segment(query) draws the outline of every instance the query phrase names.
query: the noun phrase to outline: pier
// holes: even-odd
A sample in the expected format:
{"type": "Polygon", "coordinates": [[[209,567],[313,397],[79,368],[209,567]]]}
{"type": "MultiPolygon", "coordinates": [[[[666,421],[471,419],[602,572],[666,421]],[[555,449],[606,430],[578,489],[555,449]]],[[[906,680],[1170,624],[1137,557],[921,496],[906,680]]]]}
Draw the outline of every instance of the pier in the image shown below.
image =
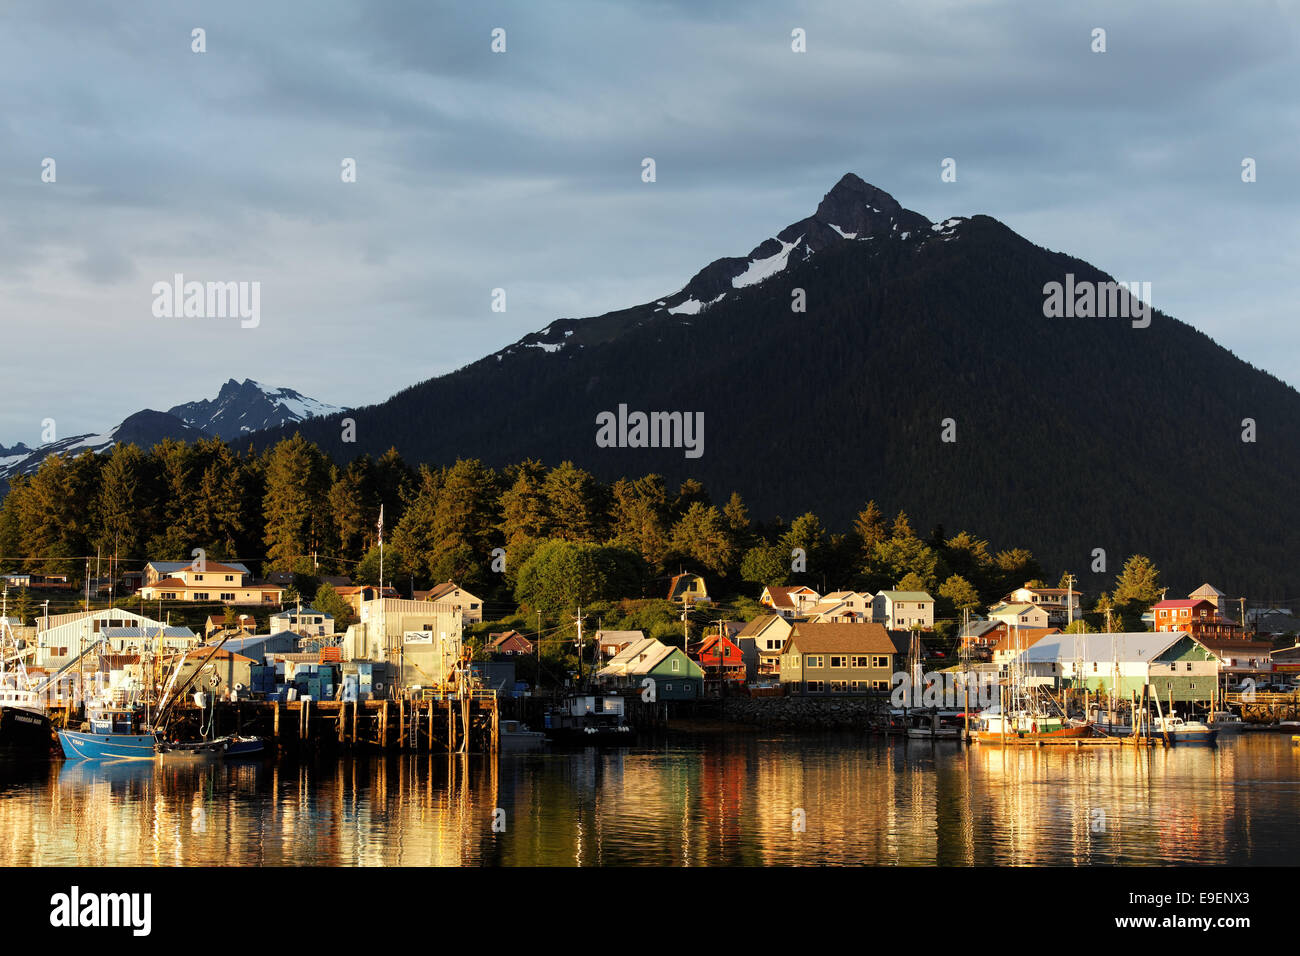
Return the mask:
{"type": "MultiPolygon", "coordinates": [[[[178,707],[170,720],[170,734],[181,738],[218,737],[229,734],[262,737],[283,751],[329,751],[352,750],[496,754],[499,750],[499,703],[494,691],[478,689],[459,694],[428,691],[418,697],[352,701],[322,700],[269,701],[259,700],[216,701],[202,710],[190,702],[178,707]]],[[[51,718],[57,727],[76,726],[81,721],[75,711],[67,708],[51,710],[51,718]]]]}

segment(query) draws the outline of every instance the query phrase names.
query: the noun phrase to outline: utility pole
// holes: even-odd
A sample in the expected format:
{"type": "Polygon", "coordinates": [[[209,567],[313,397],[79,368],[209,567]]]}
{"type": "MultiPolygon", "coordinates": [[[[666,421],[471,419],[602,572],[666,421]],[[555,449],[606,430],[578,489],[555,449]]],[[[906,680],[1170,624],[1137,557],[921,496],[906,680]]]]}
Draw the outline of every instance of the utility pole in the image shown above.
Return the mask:
{"type": "Polygon", "coordinates": [[[1072,573],[1066,573],[1067,587],[1067,632],[1073,621],[1073,597],[1072,586],[1074,578],[1072,573]]]}
{"type": "Polygon", "coordinates": [[[580,605],[577,610],[577,632],[576,643],[578,655],[578,681],[579,689],[581,689],[583,676],[582,628],[582,619],[580,605]]]}

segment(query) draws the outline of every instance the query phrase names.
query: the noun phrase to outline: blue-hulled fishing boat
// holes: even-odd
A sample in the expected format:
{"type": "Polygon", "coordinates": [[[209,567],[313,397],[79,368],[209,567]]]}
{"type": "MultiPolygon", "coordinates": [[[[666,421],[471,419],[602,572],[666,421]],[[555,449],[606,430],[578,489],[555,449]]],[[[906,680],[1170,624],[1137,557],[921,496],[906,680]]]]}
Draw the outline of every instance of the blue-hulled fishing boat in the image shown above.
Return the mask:
{"type": "Polygon", "coordinates": [[[155,734],[142,727],[139,712],[133,709],[121,708],[106,708],[91,714],[89,721],[89,731],[58,730],[58,737],[65,756],[70,759],[154,759],[157,751],[158,740],[155,734]]]}

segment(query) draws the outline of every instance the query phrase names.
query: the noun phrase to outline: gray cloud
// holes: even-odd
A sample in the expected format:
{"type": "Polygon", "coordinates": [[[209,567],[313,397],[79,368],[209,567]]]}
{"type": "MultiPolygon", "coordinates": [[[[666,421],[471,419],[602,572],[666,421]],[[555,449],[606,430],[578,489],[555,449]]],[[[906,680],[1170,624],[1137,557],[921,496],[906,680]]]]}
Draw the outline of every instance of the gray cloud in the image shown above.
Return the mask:
{"type": "Polygon", "coordinates": [[[208,397],[231,375],[291,386],[335,404],[368,404],[426,377],[461,366],[559,317],[596,314],[672,292],[713,257],[740,254],[811,210],[840,175],[852,170],[933,219],[986,212],[1042,245],[1076,254],[1121,277],[1151,281],[1157,305],[1281,378],[1294,378],[1300,345],[1290,320],[1300,235],[1294,74],[1300,23],[1294,3],[1214,5],[1096,3],[1083,10],[1028,3],[734,4],[680,2],[496,4],[318,2],[309,7],[120,1],[53,5],[17,4],[0,13],[0,271],[7,348],[0,355],[0,443],[37,439],[41,417],[57,417],[62,434],[103,429],[135,410],[208,397]],[[215,320],[154,320],[149,286],[178,272],[197,279],[259,279],[263,286],[263,325],[251,331],[215,320]],[[76,387],[36,389],[37,368],[54,360],[76,387]],[[106,365],[149,374],[117,374],[103,391],[84,384],[106,365]],[[1241,157],[1259,160],[1259,182],[1240,183],[1241,157]],[[358,183],[339,183],[342,157],[358,159],[358,183]],[[490,312],[490,289],[508,288],[509,312],[490,312]],[[56,185],[38,181],[43,156],[59,161],[56,185]],[[958,182],[940,183],[939,160],[958,159],[958,182]],[[1108,29],[1108,53],[1088,51],[1094,26],[1108,29]],[[190,53],[190,29],[206,28],[208,53],[190,53]],[[658,183],[640,182],[641,157],[657,159],[658,183]],[[489,31],[507,29],[508,53],[492,55],[489,31]],[[790,52],[792,28],[807,30],[808,53],[790,52]]]}

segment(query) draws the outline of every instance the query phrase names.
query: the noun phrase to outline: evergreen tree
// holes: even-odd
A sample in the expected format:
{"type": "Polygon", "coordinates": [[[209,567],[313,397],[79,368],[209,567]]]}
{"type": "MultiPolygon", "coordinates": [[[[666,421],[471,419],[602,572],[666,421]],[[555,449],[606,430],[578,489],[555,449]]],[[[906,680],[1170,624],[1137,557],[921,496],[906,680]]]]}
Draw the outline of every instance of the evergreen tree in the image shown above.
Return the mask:
{"type": "Polygon", "coordinates": [[[715,506],[707,506],[696,500],[672,528],[672,549],[674,553],[716,577],[725,577],[732,569],[737,556],[731,533],[721,513],[715,506]]]}
{"type": "Polygon", "coordinates": [[[671,532],[667,525],[668,507],[666,490],[663,478],[655,473],[635,480],[621,479],[611,487],[610,540],[612,544],[638,551],[651,567],[662,568],[670,543],[671,532]]]}
{"type": "Polygon", "coordinates": [[[544,539],[550,533],[550,520],[543,489],[546,471],[542,464],[534,460],[528,460],[511,469],[507,469],[507,477],[513,471],[513,480],[507,491],[501,496],[500,507],[502,514],[500,531],[512,562],[516,550],[521,543],[544,539]]]}
{"type": "Polygon", "coordinates": [[[293,438],[279,441],[266,456],[266,488],[263,509],[265,519],[264,536],[270,569],[293,571],[298,558],[307,556],[316,548],[328,546],[332,536],[333,526],[329,508],[328,494],[331,483],[330,466],[320,450],[297,434],[293,438]]]}
{"type": "Polygon", "coordinates": [[[592,542],[604,537],[606,507],[602,507],[601,489],[591,474],[566,460],[546,474],[542,487],[543,498],[547,503],[552,535],[565,540],[592,542]]]}

